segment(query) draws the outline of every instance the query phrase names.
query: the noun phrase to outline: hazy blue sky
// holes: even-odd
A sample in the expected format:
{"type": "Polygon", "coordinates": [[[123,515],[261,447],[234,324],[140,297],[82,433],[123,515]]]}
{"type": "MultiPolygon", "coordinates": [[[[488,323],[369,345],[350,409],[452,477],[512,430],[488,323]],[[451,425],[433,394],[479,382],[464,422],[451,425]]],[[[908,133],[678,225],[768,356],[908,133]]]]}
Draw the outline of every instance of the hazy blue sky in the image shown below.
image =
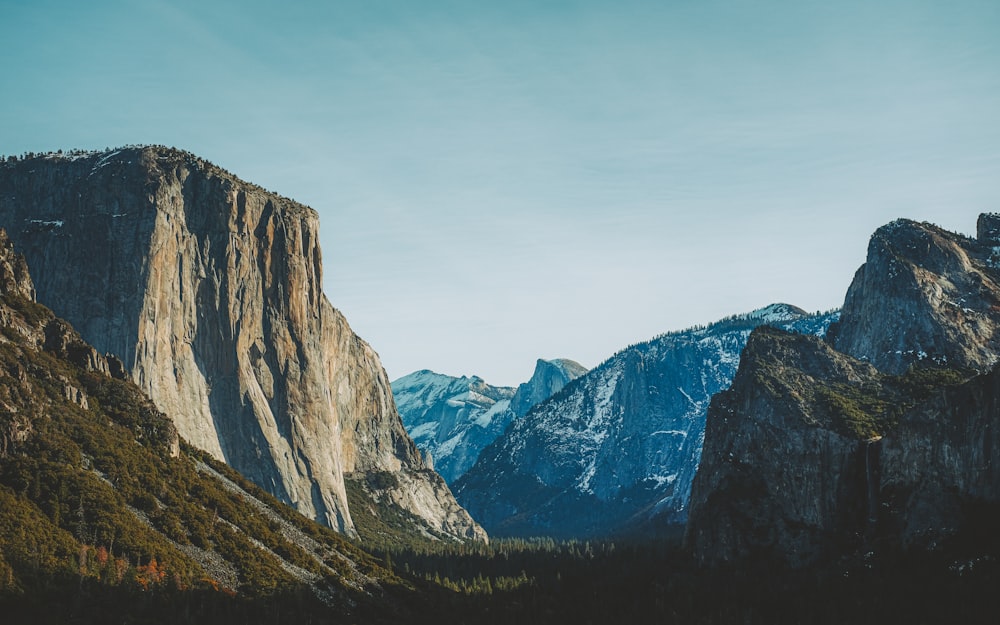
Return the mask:
{"type": "Polygon", "coordinates": [[[812,310],[838,307],[874,228],[902,215],[973,233],[978,212],[1000,209],[1000,1],[822,1],[406,1],[313,2],[96,0],[0,2],[0,40],[5,45],[0,80],[0,153],[158,143],[189,149],[244,178],[313,206],[321,215],[326,294],[379,353],[392,379],[421,368],[513,385],[529,377],[536,358],[570,357],[592,367],[627,343],[782,300],[812,310]]]}

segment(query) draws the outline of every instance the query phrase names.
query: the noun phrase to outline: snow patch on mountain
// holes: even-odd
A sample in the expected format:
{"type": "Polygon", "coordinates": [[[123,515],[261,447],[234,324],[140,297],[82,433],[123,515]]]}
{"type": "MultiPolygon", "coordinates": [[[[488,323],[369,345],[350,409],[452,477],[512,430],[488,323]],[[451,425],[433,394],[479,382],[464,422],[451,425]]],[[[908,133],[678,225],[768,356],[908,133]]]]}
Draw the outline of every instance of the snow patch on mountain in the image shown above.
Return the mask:
{"type": "Polygon", "coordinates": [[[565,384],[586,372],[586,368],[569,359],[538,360],[532,379],[516,388],[491,386],[477,376],[453,377],[427,370],[416,371],[391,383],[393,395],[404,425],[418,447],[434,459],[435,468],[450,485],[474,464],[482,449],[494,441],[512,421],[520,417],[537,403],[563,388],[565,384]]]}
{"type": "Polygon", "coordinates": [[[678,523],[684,520],[692,482],[702,450],[706,414],[712,395],[728,387],[738,367],[741,353],[753,328],[766,323],[791,331],[822,335],[839,313],[809,314],[788,304],[777,304],[704,326],[665,334],[621,351],[515,421],[495,443],[481,453],[478,463],[454,484],[457,498],[490,532],[502,535],[547,535],[578,537],[605,534],[659,515],[678,523]]]}

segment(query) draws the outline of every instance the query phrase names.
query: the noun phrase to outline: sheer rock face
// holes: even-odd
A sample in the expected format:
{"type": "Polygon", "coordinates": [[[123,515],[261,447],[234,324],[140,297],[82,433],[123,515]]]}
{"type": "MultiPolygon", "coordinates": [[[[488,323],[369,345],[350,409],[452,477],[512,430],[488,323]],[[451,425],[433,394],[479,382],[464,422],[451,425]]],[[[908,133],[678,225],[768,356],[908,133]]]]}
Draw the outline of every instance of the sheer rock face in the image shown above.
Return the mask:
{"type": "Polygon", "coordinates": [[[24,257],[14,251],[14,246],[5,230],[0,227],[0,296],[7,296],[11,295],[34,302],[36,297],[34,285],[28,270],[24,257]]]}
{"type": "Polygon", "coordinates": [[[753,333],[731,388],[713,398],[708,417],[703,458],[693,485],[686,541],[698,559],[709,564],[765,556],[778,558],[796,566],[863,550],[874,544],[895,544],[908,547],[930,545],[961,530],[969,519],[968,504],[1000,502],[1000,369],[983,375],[927,370],[921,375],[890,376],[880,373],[869,364],[833,350],[823,341],[766,330],[753,333]],[[852,422],[856,408],[871,417],[876,431],[858,430],[852,422]]]}
{"type": "Polygon", "coordinates": [[[701,561],[711,563],[780,553],[796,565],[817,557],[820,550],[835,538],[865,528],[857,513],[864,510],[864,458],[858,454],[863,443],[835,426],[833,415],[815,395],[816,380],[853,385],[878,383],[880,376],[872,366],[837,352],[818,339],[784,333],[767,328],[755,331],[751,336],[730,389],[715,396],[708,411],[702,460],[692,486],[686,542],[701,561]]]}
{"type": "Polygon", "coordinates": [[[797,565],[870,548],[871,544],[930,547],[973,523],[975,506],[1000,504],[1000,376],[997,328],[997,234],[1000,217],[981,216],[977,241],[929,225],[901,220],[879,229],[872,238],[868,258],[849,289],[840,322],[831,326],[827,343],[760,330],[751,337],[731,388],[713,398],[709,412],[702,460],[693,486],[686,540],[699,560],[710,563],[768,554],[797,565]]]}
{"type": "Polygon", "coordinates": [[[877,230],[870,241],[866,263],[858,270],[846,296],[840,322],[831,328],[830,336],[835,348],[845,353],[869,361],[883,372],[901,374],[914,362],[928,360],[939,365],[987,370],[995,364],[1000,353],[1000,283],[996,269],[1000,260],[1000,243],[997,239],[998,216],[983,215],[980,219],[978,240],[945,231],[930,224],[898,220],[877,230]]]}
{"type": "Polygon", "coordinates": [[[228,463],[305,514],[345,532],[353,531],[343,480],[344,472],[423,470],[423,462],[396,415],[388,381],[374,351],[356,335],[323,295],[317,214],[309,208],[251,185],[186,152],[148,147],[69,157],[42,157],[0,166],[0,225],[5,225],[33,268],[39,299],[71,323],[99,349],[119,355],[135,381],[175,421],[183,437],[228,463]]]}
{"type": "MultiPolygon", "coordinates": [[[[124,372],[119,360],[112,355],[102,355],[93,347],[86,343],[68,323],[54,316],[51,311],[36,303],[34,285],[24,256],[16,252],[5,229],[0,228],[0,326],[5,332],[0,333],[0,345],[6,344],[5,349],[19,350],[25,346],[38,351],[43,350],[84,370],[97,372],[123,379],[124,372]]],[[[0,394],[0,457],[4,457],[10,450],[26,440],[34,431],[33,420],[45,412],[47,404],[41,393],[37,393],[28,378],[40,379],[48,378],[51,383],[62,388],[63,397],[87,410],[89,406],[88,394],[61,372],[28,370],[20,363],[2,373],[7,379],[4,392],[0,394]]],[[[170,455],[175,458],[180,452],[179,436],[175,427],[171,424],[158,434],[166,442],[170,455]]]]}
{"type": "Polygon", "coordinates": [[[909,410],[898,427],[884,437],[881,448],[879,496],[884,508],[879,518],[886,531],[900,536],[905,543],[928,547],[960,530],[977,514],[971,506],[1000,503],[1000,367],[990,372],[974,377],[964,383],[942,389],[909,410]]]}
{"type": "Polygon", "coordinates": [[[536,405],[547,399],[565,387],[569,382],[586,374],[588,370],[577,362],[567,359],[557,359],[550,361],[538,358],[532,377],[528,382],[520,384],[511,400],[511,409],[517,417],[523,417],[536,405]]]}

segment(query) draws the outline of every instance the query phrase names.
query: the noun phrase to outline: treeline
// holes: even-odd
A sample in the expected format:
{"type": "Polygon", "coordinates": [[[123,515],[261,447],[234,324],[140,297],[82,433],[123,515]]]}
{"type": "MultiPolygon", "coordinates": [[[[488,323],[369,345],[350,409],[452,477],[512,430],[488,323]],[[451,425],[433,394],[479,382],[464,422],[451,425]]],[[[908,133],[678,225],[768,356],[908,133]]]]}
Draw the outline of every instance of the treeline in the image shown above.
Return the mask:
{"type": "Polygon", "coordinates": [[[789,570],[766,559],[711,570],[697,567],[674,541],[621,542],[603,541],[575,542],[499,540],[489,545],[440,545],[437,549],[393,550],[381,554],[385,564],[424,581],[423,593],[430,605],[421,622],[488,623],[673,623],[682,624],[867,623],[993,623],[1000,612],[1000,566],[993,555],[974,550],[959,558],[957,553],[861,554],[805,570],[789,570]]]}
{"type": "Polygon", "coordinates": [[[283,198],[294,204],[299,204],[294,200],[288,198],[255,183],[242,180],[227,170],[189,151],[174,147],[152,144],[147,145],[139,144],[128,144],[114,148],[106,147],[102,150],[71,149],[66,151],[60,150],[42,152],[26,151],[19,155],[0,155],[0,164],[5,163],[12,164],[38,158],[55,158],[74,159],[109,154],[126,150],[142,150],[147,148],[162,152],[183,162],[194,168],[201,168],[212,174],[220,177],[237,179],[249,188],[283,198]]]}
{"type": "MultiPolygon", "coordinates": [[[[283,622],[286,615],[298,622],[339,622],[364,616],[363,622],[390,621],[412,592],[412,586],[378,566],[377,561],[336,532],[309,521],[207,454],[178,441],[174,426],[133,384],[80,368],[54,352],[40,350],[10,324],[0,327],[0,610],[1,622],[65,623],[132,622],[283,622]]],[[[36,328],[48,328],[53,314],[41,306],[9,294],[0,296],[0,314],[36,328]]]]}

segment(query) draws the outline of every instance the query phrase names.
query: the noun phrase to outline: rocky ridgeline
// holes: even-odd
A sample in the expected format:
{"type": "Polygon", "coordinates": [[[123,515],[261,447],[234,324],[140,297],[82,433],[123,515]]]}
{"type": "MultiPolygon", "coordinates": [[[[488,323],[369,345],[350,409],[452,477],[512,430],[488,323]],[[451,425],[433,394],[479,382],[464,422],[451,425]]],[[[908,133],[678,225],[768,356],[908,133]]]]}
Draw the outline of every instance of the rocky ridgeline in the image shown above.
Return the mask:
{"type": "Polygon", "coordinates": [[[310,517],[350,534],[354,529],[345,491],[345,476],[384,470],[408,475],[405,482],[418,493],[399,493],[399,499],[437,500],[439,507],[427,521],[436,530],[466,538],[485,537],[480,528],[426,472],[421,456],[405,431],[394,408],[389,382],[374,350],[358,337],[323,295],[317,214],[312,209],[249,184],[189,153],[158,147],[137,147],[115,151],[38,157],[0,164],[0,221],[31,265],[39,300],[72,323],[98,349],[120,356],[129,375],[177,425],[183,437],[214,455],[310,517]]]}
{"type": "Polygon", "coordinates": [[[516,418],[524,416],[535,406],[562,390],[570,382],[584,375],[588,372],[587,368],[570,359],[560,359],[550,360],[538,359],[532,376],[529,381],[519,385],[511,400],[510,407],[516,418]]]}
{"type": "Polygon", "coordinates": [[[586,373],[587,369],[574,361],[567,359],[545,360],[539,359],[531,379],[516,388],[491,386],[477,376],[456,378],[425,370],[412,373],[392,383],[393,394],[405,427],[419,448],[432,458],[435,468],[448,483],[452,484],[474,464],[482,450],[504,432],[512,421],[524,416],[531,408],[560,390],[572,380],[586,373]]]}
{"type": "Polygon", "coordinates": [[[760,329],[751,337],[732,387],[714,398],[709,411],[702,461],[693,486],[686,540],[699,560],[709,564],[768,555],[798,565],[882,547],[933,547],[975,524],[979,508],[1000,503],[1000,379],[994,366],[999,355],[996,329],[1000,320],[999,275],[994,260],[1000,216],[981,216],[978,239],[968,239],[929,224],[900,220],[879,229],[872,238],[868,258],[849,289],[840,322],[831,327],[827,342],[760,329]]]}
{"type": "Polygon", "coordinates": [[[989,369],[995,364],[1000,353],[1000,284],[996,274],[997,216],[983,215],[979,221],[980,238],[972,239],[929,225],[901,219],[878,229],[871,238],[866,263],[858,270],[845,298],[841,321],[830,330],[831,341],[837,350],[868,361],[884,372],[901,374],[912,364],[927,360],[941,366],[989,369]]]}
{"type": "Polygon", "coordinates": [[[626,531],[655,531],[660,524],[683,524],[690,488],[701,453],[705,416],[711,395],[729,386],[750,330],[767,322],[802,332],[822,334],[837,314],[810,315],[795,307],[780,304],[701,327],[673,333],[627,348],[572,382],[514,422],[496,442],[483,450],[476,464],[454,484],[457,498],[492,534],[528,536],[547,535],[574,539],[626,531]]]}
{"type": "Polygon", "coordinates": [[[514,392],[513,388],[491,386],[478,377],[453,377],[422,369],[392,382],[393,395],[404,425],[416,444],[426,455],[427,461],[432,463],[436,471],[450,484],[473,464],[479,451],[500,433],[506,425],[505,418],[509,413],[510,399],[514,392]]]}

